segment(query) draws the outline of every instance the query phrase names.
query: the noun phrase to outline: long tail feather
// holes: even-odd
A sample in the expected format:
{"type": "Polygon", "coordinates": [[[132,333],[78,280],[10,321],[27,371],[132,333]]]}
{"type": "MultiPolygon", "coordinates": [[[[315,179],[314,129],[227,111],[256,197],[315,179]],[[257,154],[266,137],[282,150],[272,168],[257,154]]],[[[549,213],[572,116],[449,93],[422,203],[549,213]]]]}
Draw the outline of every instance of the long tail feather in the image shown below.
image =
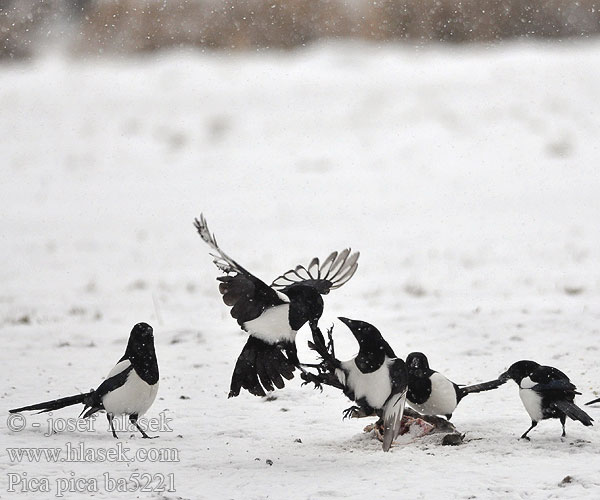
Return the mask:
{"type": "Polygon", "coordinates": [[[588,426],[592,426],[593,419],[585,412],[573,403],[568,401],[561,400],[553,402],[552,405],[560,410],[566,414],[570,419],[580,421],[583,425],[588,426]]]}
{"type": "Polygon", "coordinates": [[[469,386],[459,388],[462,397],[468,394],[482,392],[491,390],[496,389],[505,383],[507,381],[497,380],[492,380],[492,381],[476,384],[469,386]]]}
{"type": "Polygon", "coordinates": [[[48,412],[77,404],[84,403],[86,399],[92,395],[93,391],[85,393],[48,401],[32,405],[9,410],[10,413],[16,413],[24,411],[31,411],[40,410],[39,413],[48,412]]]}
{"type": "Polygon", "coordinates": [[[405,389],[403,392],[392,396],[390,398],[385,404],[383,417],[384,421],[384,432],[382,448],[385,453],[390,449],[394,439],[396,439],[400,432],[402,419],[405,406],[407,392],[405,389]]]}

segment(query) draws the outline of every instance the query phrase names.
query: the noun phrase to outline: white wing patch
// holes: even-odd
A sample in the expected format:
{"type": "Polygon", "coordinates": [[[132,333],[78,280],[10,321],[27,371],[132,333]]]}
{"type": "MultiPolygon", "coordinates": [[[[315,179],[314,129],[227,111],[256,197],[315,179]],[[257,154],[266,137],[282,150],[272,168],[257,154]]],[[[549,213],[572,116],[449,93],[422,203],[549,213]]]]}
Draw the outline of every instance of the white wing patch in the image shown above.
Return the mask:
{"type": "Polygon", "coordinates": [[[127,359],[121,361],[114,366],[108,374],[106,378],[110,378],[116,375],[131,366],[131,362],[127,359]]]}
{"type": "Polygon", "coordinates": [[[289,324],[289,303],[287,303],[266,309],[259,317],[244,323],[244,329],[255,337],[270,344],[274,344],[278,342],[285,341],[291,342],[295,341],[296,331],[292,330],[289,324]]]}
{"type": "Polygon", "coordinates": [[[428,400],[420,404],[413,403],[409,401],[409,405],[418,412],[424,415],[448,415],[453,413],[457,405],[457,400],[455,388],[452,382],[441,374],[436,372],[430,377],[431,383],[431,394],[428,400]]]}

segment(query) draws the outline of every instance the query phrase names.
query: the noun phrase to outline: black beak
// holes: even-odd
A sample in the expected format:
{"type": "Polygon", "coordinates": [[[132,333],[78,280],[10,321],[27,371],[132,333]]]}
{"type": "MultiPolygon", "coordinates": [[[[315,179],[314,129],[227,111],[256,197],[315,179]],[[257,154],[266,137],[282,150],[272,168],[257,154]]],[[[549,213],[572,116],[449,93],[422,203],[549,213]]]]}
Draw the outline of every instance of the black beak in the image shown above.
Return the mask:
{"type": "Polygon", "coordinates": [[[339,317],[337,318],[341,321],[352,330],[352,326],[353,320],[343,317],[339,317]]]}

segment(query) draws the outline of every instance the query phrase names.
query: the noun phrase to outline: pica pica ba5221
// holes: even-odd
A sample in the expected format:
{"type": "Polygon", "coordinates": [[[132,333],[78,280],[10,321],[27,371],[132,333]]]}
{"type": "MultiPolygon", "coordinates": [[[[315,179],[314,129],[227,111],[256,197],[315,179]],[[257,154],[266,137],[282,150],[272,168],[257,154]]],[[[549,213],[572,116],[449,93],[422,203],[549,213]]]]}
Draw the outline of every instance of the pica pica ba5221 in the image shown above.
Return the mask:
{"type": "Polygon", "coordinates": [[[460,386],[449,380],[442,374],[431,369],[426,355],[420,352],[413,352],[406,357],[406,364],[408,372],[408,381],[407,404],[421,415],[444,415],[449,421],[458,403],[468,394],[496,389],[506,381],[495,380],[469,386],[460,386]]]}
{"type": "Polygon", "coordinates": [[[542,419],[557,418],[561,421],[563,431],[562,437],[566,436],[565,429],[566,417],[579,421],[586,426],[591,426],[593,419],[581,409],[574,404],[575,395],[580,394],[564,373],[553,367],[540,365],[534,361],[522,360],[511,365],[508,370],[499,376],[500,380],[513,379],[519,386],[519,394],[525,408],[532,420],[532,425],[520,438],[529,439],[527,435],[542,419]]]}
{"type": "Polygon", "coordinates": [[[322,295],[345,284],[354,274],[358,266],[359,252],[352,254],[350,249],[330,254],[321,265],[319,258],[314,258],[308,267],[298,266],[279,277],[269,286],[245,269],[221,250],[213,234],[209,230],[203,214],[194,223],[200,237],[213,249],[214,264],[226,274],[217,278],[224,303],[231,307],[231,315],[250,336],[237,360],[231,382],[229,397],[238,396],[242,387],[257,396],[265,396],[268,391],[284,387],[284,379],[292,379],[295,368],[299,368],[309,379],[311,374],[306,372],[298,360],[295,340],[297,331],[308,322],[314,336],[321,335],[318,325],[324,307],[322,295]]]}
{"type": "Polygon", "coordinates": [[[159,372],[154,343],[153,330],[151,326],[145,323],[138,323],[133,328],[124,354],[97,389],[86,393],[44,402],[10,410],[10,413],[39,410],[39,413],[47,412],[77,404],[83,404],[84,408],[80,415],[87,418],[99,411],[106,411],[113,437],[117,438],[113,423],[114,417],[125,414],[141,433],[144,438],[150,438],[138,423],[138,418],[148,411],[156,398],[159,382],[159,372]]]}

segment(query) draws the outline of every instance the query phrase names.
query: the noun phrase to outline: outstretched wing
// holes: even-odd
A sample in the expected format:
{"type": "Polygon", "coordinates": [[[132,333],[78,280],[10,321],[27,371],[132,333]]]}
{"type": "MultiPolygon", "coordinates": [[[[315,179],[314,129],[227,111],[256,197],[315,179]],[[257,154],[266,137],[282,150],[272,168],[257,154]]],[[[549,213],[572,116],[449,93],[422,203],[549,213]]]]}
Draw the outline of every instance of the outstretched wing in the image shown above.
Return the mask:
{"type": "Polygon", "coordinates": [[[408,383],[408,378],[406,366],[403,360],[399,359],[395,359],[389,367],[392,384],[392,392],[385,404],[383,410],[384,431],[382,448],[385,452],[389,451],[393,441],[400,434],[401,422],[403,416],[407,393],[408,383]]]}
{"type": "Polygon", "coordinates": [[[308,267],[299,265],[294,269],[288,271],[274,280],[270,287],[285,292],[288,288],[297,284],[301,284],[311,286],[315,288],[322,294],[326,294],[333,289],[339,288],[352,278],[358,266],[358,260],[360,252],[351,253],[351,249],[349,248],[339,252],[333,252],[321,264],[319,258],[313,258],[308,267]]]}
{"type": "Polygon", "coordinates": [[[227,275],[216,278],[220,281],[219,289],[225,304],[231,307],[231,316],[236,319],[241,327],[246,322],[255,319],[260,316],[266,308],[286,303],[275,290],[253,275],[222,251],[218,245],[215,236],[209,232],[206,220],[202,214],[199,219],[195,219],[194,224],[199,235],[214,251],[211,255],[216,266],[227,275]]]}

